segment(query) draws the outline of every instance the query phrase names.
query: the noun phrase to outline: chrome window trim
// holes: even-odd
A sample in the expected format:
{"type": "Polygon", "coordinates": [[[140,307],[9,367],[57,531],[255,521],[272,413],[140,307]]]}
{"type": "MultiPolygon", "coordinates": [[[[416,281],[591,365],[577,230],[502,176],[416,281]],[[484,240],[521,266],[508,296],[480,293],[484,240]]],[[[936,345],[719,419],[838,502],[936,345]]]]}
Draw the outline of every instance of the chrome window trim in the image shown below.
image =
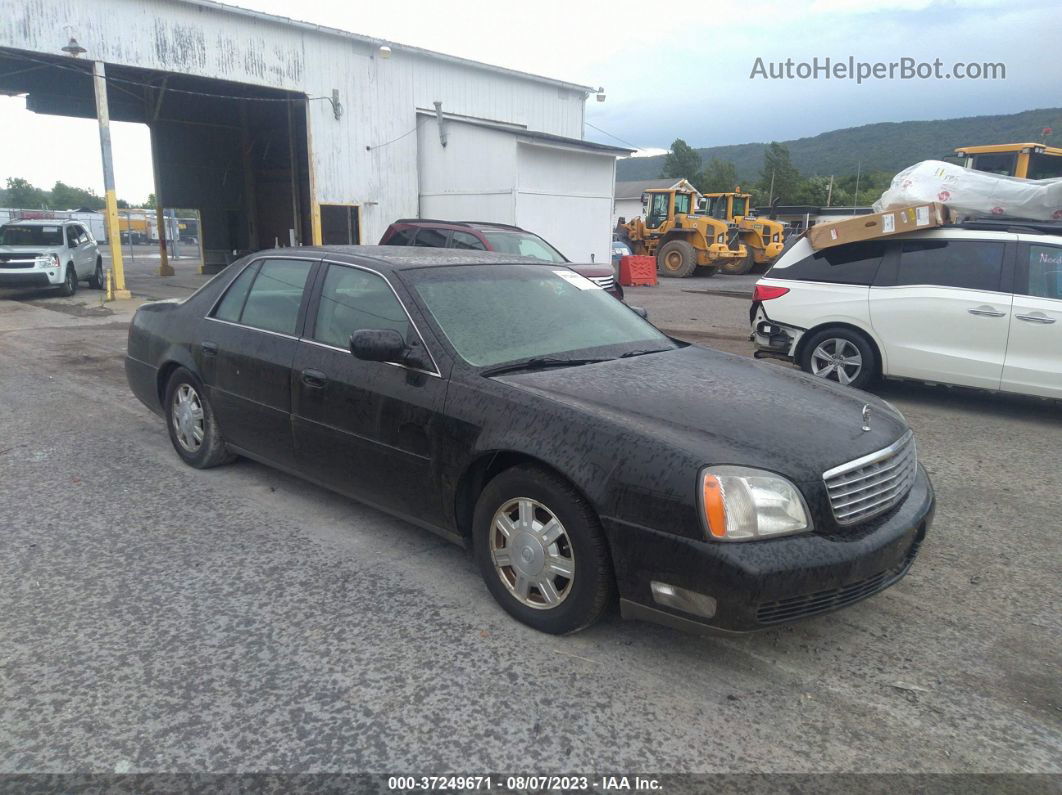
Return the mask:
{"type": "Polygon", "coordinates": [[[254,331],[293,340],[299,340],[297,336],[243,324],[224,320],[209,316],[204,319],[211,321],[235,327],[254,331]]]}
{"type": "Polygon", "coordinates": [[[908,443],[913,435],[913,430],[909,429],[899,440],[886,447],[862,457],[838,466],[824,472],[822,478],[826,480],[884,459],[889,457],[908,443]]]}
{"type": "MultiPolygon", "coordinates": [[[[427,345],[424,336],[410,314],[405,304],[390,281],[383,273],[374,269],[358,264],[338,261],[322,258],[322,264],[352,268],[376,275],[388,286],[408,320],[430,360],[434,370],[430,371],[398,363],[386,362],[385,364],[401,367],[416,372],[420,372],[442,378],[441,371],[434,356],[427,345]]],[[[348,350],[317,341],[304,334],[303,340],[325,347],[337,350],[348,350]]],[[[322,280],[321,287],[322,294],[324,285],[322,280]]],[[[318,301],[318,312],[320,302],[318,301]]],[[[316,324],[316,314],[314,318],[316,324]]],[[[308,327],[305,331],[309,332],[308,327]]]]}
{"type": "MultiPolygon", "coordinates": [[[[285,335],[279,332],[273,332],[244,324],[221,320],[212,316],[232,285],[246,269],[252,266],[257,262],[272,259],[283,259],[303,261],[314,263],[321,261],[321,257],[291,256],[261,255],[249,260],[235,275],[225,287],[213,303],[204,318],[218,322],[225,323],[243,328],[248,328],[298,339],[293,335],[285,335]]],[[[209,281],[199,289],[203,289],[211,283],[209,281]]],[[[194,292],[188,299],[196,294],[194,292]]]]}

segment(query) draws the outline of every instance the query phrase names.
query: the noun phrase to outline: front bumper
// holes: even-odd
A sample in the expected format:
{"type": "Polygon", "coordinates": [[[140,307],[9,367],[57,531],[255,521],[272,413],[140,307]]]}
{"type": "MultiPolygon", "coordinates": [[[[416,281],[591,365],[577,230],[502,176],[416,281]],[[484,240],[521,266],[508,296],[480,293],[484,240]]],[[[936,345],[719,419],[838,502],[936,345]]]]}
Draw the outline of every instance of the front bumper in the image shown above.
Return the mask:
{"type": "Polygon", "coordinates": [[[873,521],[869,527],[853,527],[850,533],[829,536],[812,533],[762,541],[731,543],[692,539],[606,519],[604,523],[610,542],[624,616],[651,620],[689,629],[729,632],[748,632],[831,611],[854,603],[892,586],[907,573],[932,520],[935,503],[933,488],[922,466],[907,497],[889,514],[873,521]],[[711,616],[680,610],[658,601],[651,585],[654,581],[712,598],[716,606],[711,616]]]}
{"type": "Polygon", "coordinates": [[[0,289],[11,288],[18,288],[47,287],[62,284],[62,277],[51,276],[48,271],[36,270],[0,270],[0,289]]]}

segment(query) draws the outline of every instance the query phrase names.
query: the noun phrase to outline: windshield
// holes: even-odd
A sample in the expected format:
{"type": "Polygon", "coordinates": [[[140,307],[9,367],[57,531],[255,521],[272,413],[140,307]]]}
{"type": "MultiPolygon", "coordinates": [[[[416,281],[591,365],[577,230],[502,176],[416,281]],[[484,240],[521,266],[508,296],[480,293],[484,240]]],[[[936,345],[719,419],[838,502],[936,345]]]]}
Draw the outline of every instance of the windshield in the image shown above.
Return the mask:
{"type": "Polygon", "coordinates": [[[522,232],[494,231],[482,230],[493,251],[530,257],[548,262],[559,263],[567,262],[566,258],[542,239],[530,233],[522,232]]]}
{"type": "Polygon", "coordinates": [[[11,246],[49,246],[62,245],[63,241],[61,227],[57,225],[8,225],[0,228],[0,245],[11,246]]]}
{"type": "Polygon", "coordinates": [[[403,271],[402,275],[422,301],[458,354],[472,366],[488,366],[536,357],[579,356],[612,357],[634,350],[675,348],[675,344],[630,309],[585,278],[569,270],[532,265],[506,265],[437,267],[403,271]]]}

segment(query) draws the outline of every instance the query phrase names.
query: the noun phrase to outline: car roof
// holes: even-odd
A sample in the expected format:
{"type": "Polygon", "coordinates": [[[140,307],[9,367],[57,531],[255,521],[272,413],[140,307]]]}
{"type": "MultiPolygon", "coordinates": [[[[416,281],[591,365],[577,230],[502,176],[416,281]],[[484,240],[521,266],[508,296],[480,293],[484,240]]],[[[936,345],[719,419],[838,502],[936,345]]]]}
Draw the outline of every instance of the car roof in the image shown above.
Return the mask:
{"type": "Polygon", "coordinates": [[[386,270],[400,270],[439,266],[517,264],[553,267],[567,267],[565,263],[551,263],[529,257],[482,250],[380,245],[326,245],[262,250],[255,253],[254,257],[269,256],[276,257],[318,255],[334,261],[369,265],[386,270]]]}
{"type": "Polygon", "coordinates": [[[2,226],[57,226],[72,223],[82,223],[72,219],[10,219],[2,224],[2,226]]]}

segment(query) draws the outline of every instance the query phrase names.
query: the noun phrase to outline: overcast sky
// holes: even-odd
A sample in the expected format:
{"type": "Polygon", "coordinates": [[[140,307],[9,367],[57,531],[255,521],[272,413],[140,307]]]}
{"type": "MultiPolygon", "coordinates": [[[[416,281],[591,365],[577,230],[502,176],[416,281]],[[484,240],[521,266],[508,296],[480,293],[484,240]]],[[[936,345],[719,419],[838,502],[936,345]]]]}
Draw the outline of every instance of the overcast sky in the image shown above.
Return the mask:
{"type": "MultiPolygon", "coordinates": [[[[678,136],[695,146],[789,139],[867,123],[1006,113],[1061,104],[1062,64],[1054,49],[1062,38],[1062,11],[1057,0],[1025,0],[1019,3],[990,0],[818,0],[750,3],[725,0],[661,6],[643,2],[591,2],[546,0],[520,4],[481,0],[441,3],[435,0],[370,3],[330,0],[243,0],[244,7],[301,19],[512,68],[605,88],[607,101],[587,103],[587,120],[615,138],[588,127],[586,138],[653,149],[666,147],[678,136]],[[955,62],[1003,62],[1006,80],[871,80],[860,85],[853,81],[749,78],[758,57],[766,63],[817,58],[890,62],[906,56],[925,63],[939,58],[948,72],[955,62]]],[[[5,145],[0,148],[0,178],[20,176],[48,188],[58,179],[102,192],[98,139],[94,121],[41,116],[24,111],[24,99],[0,97],[0,122],[5,145]]],[[[153,190],[146,128],[139,125],[113,124],[118,195],[137,203],[153,190]]]]}

